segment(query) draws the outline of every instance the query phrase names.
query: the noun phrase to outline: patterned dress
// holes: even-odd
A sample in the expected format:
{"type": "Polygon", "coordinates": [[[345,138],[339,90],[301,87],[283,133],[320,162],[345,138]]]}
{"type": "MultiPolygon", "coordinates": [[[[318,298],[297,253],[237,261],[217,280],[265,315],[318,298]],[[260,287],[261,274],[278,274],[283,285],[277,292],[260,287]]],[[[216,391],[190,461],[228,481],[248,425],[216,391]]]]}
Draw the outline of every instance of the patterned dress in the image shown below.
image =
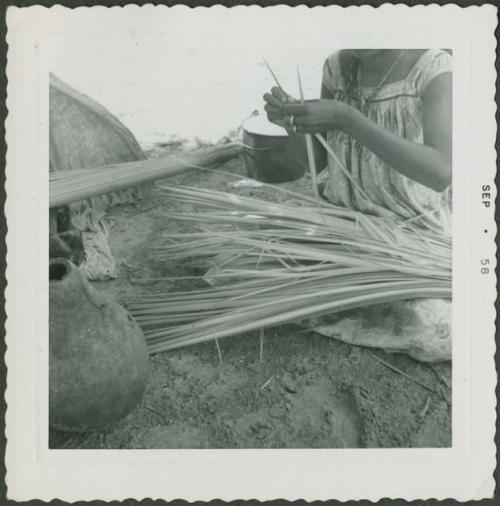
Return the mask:
{"type": "MultiPolygon", "coordinates": [[[[327,138],[329,144],[369,199],[361,195],[344,175],[334,159],[329,156],[327,169],[321,173],[320,182],[323,196],[332,203],[364,212],[397,219],[412,219],[451,235],[451,188],[443,192],[437,192],[399,173],[343,132],[330,131],[327,138]]],[[[422,361],[451,360],[451,301],[438,299],[421,299],[377,305],[341,315],[325,315],[303,324],[319,333],[356,345],[378,347],[387,351],[402,352],[422,361]]],[[[423,143],[422,94],[434,77],[446,72],[451,72],[451,54],[441,50],[428,50],[421,56],[405,79],[384,85],[374,97],[366,103],[364,113],[374,122],[395,134],[413,142],[423,143]]],[[[334,53],[326,61],[323,74],[323,86],[333,98],[347,103],[356,108],[360,108],[359,96],[342,76],[339,53],[334,53]]],[[[370,97],[374,89],[363,88],[363,96],[370,97]]]]}
{"type": "MultiPolygon", "coordinates": [[[[443,230],[447,234],[451,234],[451,188],[441,193],[433,190],[401,174],[389,166],[374,154],[343,132],[336,130],[328,132],[327,141],[369,199],[361,195],[344,175],[333,158],[329,157],[328,168],[322,175],[324,197],[332,203],[369,213],[406,219],[420,217],[426,225],[443,230]]],[[[428,50],[421,56],[405,79],[384,85],[372,99],[367,101],[364,113],[374,122],[389,131],[412,142],[423,144],[422,96],[427,86],[435,77],[452,69],[451,55],[444,50],[428,50]]],[[[359,96],[342,75],[340,60],[340,53],[336,52],[329,57],[325,63],[323,74],[323,86],[334,99],[347,103],[356,108],[360,108],[359,96]]],[[[374,89],[364,87],[363,96],[371,96],[374,89]]]]}

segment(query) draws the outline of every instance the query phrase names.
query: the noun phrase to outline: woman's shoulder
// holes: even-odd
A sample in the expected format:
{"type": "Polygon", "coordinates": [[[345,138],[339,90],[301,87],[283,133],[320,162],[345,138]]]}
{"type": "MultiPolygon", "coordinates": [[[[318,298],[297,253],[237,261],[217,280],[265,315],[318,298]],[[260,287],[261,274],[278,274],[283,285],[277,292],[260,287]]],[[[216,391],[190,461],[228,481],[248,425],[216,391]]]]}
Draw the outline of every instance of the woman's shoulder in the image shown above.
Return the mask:
{"type": "Polygon", "coordinates": [[[441,74],[449,72],[452,72],[452,56],[451,52],[443,49],[429,49],[423,53],[415,65],[411,73],[411,78],[415,83],[416,88],[422,93],[423,93],[428,84],[436,77],[441,74]]]}
{"type": "Polygon", "coordinates": [[[325,63],[325,68],[327,68],[339,76],[345,76],[347,72],[349,66],[352,62],[352,56],[348,50],[337,50],[332,53],[326,58],[325,63]]]}
{"type": "Polygon", "coordinates": [[[323,69],[324,71],[332,76],[336,75],[338,73],[340,56],[341,51],[336,51],[332,53],[325,60],[323,69]]]}
{"type": "Polygon", "coordinates": [[[345,87],[346,79],[349,73],[349,66],[352,62],[352,58],[347,50],[339,50],[330,54],[325,60],[323,70],[323,83],[330,88],[342,89],[345,87]]]}
{"type": "Polygon", "coordinates": [[[418,60],[415,65],[415,69],[418,71],[424,70],[432,66],[439,67],[451,68],[452,59],[452,55],[450,50],[438,49],[429,49],[424,51],[418,60]]]}

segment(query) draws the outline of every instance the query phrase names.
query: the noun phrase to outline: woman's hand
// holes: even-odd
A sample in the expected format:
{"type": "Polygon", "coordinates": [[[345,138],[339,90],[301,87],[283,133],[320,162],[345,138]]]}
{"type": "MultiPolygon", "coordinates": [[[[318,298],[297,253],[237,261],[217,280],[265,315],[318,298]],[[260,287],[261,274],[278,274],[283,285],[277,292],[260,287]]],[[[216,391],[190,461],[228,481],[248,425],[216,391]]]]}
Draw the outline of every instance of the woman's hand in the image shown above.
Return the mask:
{"type": "MultiPolygon", "coordinates": [[[[304,135],[296,135],[296,125],[294,124],[295,116],[285,110],[285,106],[296,105],[300,104],[300,101],[292,97],[286,93],[279,87],[273,87],[270,93],[264,94],[265,108],[269,121],[286,129],[289,136],[294,140],[291,144],[297,158],[303,165],[307,166],[308,162],[308,158],[304,135]]],[[[313,140],[313,147],[316,166],[320,171],[324,169],[327,162],[325,149],[315,140],[313,140]]]]}
{"type": "Polygon", "coordinates": [[[331,130],[337,129],[344,130],[351,118],[357,111],[350,106],[342,102],[331,99],[322,99],[302,103],[284,104],[282,108],[284,116],[293,116],[293,122],[295,127],[295,131],[299,133],[322,133],[331,130]]]}
{"type": "Polygon", "coordinates": [[[290,129],[294,126],[290,121],[293,119],[291,114],[287,115],[283,109],[284,104],[297,104],[300,102],[286,93],[281,88],[273,87],[270,93],[266,93],[263,97],[266,103],[265,108],[267,115],[269,121],[282,127],[290,129]]]}

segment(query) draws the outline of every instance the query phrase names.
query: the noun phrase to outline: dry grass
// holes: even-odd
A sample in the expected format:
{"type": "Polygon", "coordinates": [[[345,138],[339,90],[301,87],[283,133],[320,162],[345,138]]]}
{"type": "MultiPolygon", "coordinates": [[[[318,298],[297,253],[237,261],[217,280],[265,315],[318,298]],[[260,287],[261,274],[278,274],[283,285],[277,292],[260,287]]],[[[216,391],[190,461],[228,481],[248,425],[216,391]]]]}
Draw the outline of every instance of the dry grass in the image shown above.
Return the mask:
{"type": "Polygon", "coordinates": [[[156,352],[229,336],[362,306],[404,299],[432,297],[451,298],[451,240],[434,231],[403,222],[389,221],[317,201],[313,198],[282,190],[291,200],[281,204],[228,193],[180,186],[174,187],[161,186],[168,198],[178,201],[188,209],[201,204],[207,211],[194,213],[169,213],[166,218],[194,222],[200,227],[200,231],[178,235],[165,234],[153,254],[158,260],[210,267],[205,279],[210,281],[210,286],[189,291],[147,296],[130,304],[129,309],[144,330],[151,352],[156,352]]]}

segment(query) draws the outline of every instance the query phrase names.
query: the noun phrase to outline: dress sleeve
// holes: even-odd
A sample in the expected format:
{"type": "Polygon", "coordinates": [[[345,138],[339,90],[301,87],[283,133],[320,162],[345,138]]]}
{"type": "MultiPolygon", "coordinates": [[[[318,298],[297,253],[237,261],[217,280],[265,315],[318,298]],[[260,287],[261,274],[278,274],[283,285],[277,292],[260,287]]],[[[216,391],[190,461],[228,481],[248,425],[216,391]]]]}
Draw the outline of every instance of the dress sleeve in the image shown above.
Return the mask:
{"type": "Polygon", "coordinates": [[[416,84],[417,90],[421,96],[429,84],[433,79],[439,75],[452,72],[452,55],[443,50],[436,50],[431,53],[425,58],[416,75],[416,84]]]}
{"type": "Polygon", "coordinates": [[[338,89],[338,80],[340,76],[339,59],[339,53],[337,52],[330,55],[326,60],[323,66],[322,83],[322,88],[326,90],[332,95],[337,87],[338,89]]]}

